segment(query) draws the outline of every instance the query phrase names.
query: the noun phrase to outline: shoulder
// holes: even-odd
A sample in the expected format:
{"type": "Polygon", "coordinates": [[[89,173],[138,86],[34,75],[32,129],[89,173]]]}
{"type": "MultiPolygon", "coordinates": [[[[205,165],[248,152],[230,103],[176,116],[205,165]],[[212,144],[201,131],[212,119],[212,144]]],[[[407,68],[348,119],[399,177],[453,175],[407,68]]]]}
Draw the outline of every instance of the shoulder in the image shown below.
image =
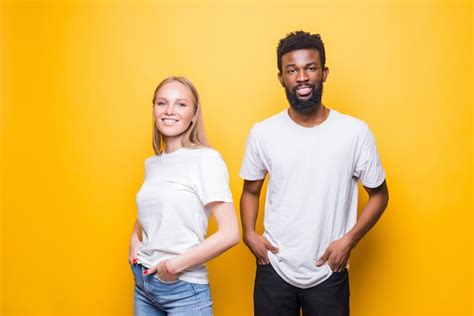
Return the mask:
{"type": "Polygon", "coordinates": [[[356,135],[365,135],[368,129],[368,124],[364,121],[360,119],[347,114],[341,113],[335,110],[331,109],[333,120],[338,127],[339,128],[343,128],[347,130],[356,135]]]}
{"type": "Polygon", "coordinates": [[[255,136],[260,136],[281,129],[282,125],[285,124],[285,119],[286,111],[288,110],[284,109],[286,110],[280,112],[265,119],[254,124],[252,128],[251,133],[255,136]]]}
{"type": "Polygon", "coordinates": [[[160,157],[158,155],[154,155],[145,159],[145,166],[147,166],[158,160],[159,160],[160,157]]]}
{"type": "Polygon", "coordinates": [[[145,168],[145,172],[148,172],[150,170],[150,166],[151,166],[156,163],[159,159],[160,157],[158,155],[154,155],[154,156],[149,157],[145,159],[145,164],[144,162],[145,168]]]}
{"type": "Polygon", "coordinates": [[[197,160],[201,162],[206,162],[210,161],[211,162],[216,161],[223,160],[222,156],[218,151],[213,148],[209,147],[198,147],[200,148],[195,148],[189,149],[189,153],[197,160]]]}

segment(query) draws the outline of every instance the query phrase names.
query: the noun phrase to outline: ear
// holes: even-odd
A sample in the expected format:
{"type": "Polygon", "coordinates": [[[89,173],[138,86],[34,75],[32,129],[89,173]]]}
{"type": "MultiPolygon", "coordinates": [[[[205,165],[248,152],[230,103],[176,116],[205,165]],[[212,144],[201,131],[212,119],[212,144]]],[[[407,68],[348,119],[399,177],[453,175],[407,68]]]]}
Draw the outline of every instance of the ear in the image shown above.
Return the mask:
{"type": "Polygon", "coordinates": [[[283,79],[281,72],[278,72],[278,79],[282,87],[285,87],[283,79]]]}
{"type": "Polygon", "coordinates": [[[329,73],[329,68],[325,66],[323,70],[323,76],[322,81],[325,82],[329,73]]]}

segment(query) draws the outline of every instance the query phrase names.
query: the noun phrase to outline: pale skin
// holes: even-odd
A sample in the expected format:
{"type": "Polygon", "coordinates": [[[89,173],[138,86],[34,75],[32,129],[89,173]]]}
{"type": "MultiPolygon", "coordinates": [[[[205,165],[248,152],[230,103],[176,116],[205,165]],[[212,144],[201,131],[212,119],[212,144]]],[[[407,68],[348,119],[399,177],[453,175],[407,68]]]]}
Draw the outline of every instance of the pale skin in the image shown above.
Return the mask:
{"type": "MultiPolygon", "coordinates": [[[[323,254],[314,264],[319,267],[327,263],[332,271],[339,272],[344,270],[349,259],[351,251],[375,224],[383,213],[388,203],[389,195],[385,180],[379,187],[375,188],[364,187],[369,196],[354,227],[341,238],[330,243],[323,254]]],[[[282,85],[292,91],[294,88],[303,87],[296,93],[299,99],[309,99],[312,92],[308,89],[303,89],[307,86],[320,85],[325,82],[329,73],[329,69],[321,64],[319,53],[316,49],[302,49],[287,53],[282,56],[282,70],[278,75],[278,79],[282,85]]],[[[265,179],[253,181],[245,180],[240,202],[241,216],[243,231],[243,240],[257,259],[257,264],[264,265],[269,263],[268,252],[277,253],[278,249],[271,245],[269,241],[255,231],[255,226],[258,213],[260,194],[265,179]]],[[[288,114],[294,122],[304,127],[314,127],[327,120],[330,110],[320,103],[309,113],[302,114],[295,111],[291,106],[288,110],[288,114]]]]}
{"type": "MultiPolygon", "coordinates": [[[[151,274],[156,272],[158,278],[166,282],[172,282],[178,279],[180,273],[184,270],[206,262],[222,253],[236,244],[240,241],[240,233],[233,203],[223,202],[212,202],[207,205],[215,219],[218,227],[217,231],[197,246],[182,254],[161,262],[145,271],[144,274],[151,274]]],[[[157,92],[154,108],[154,114],[157,127],[163,135],[164,151],[170,153],[182,148],[182,140],[185,132],[192,123],[196,115],[194,98],[190,90],[179,82],[172,82],[165,85],[157,92]]],[[[138,261],[136,257],[142,238],[142,229],[140,223],[136,219],[131,237],[129,253],[129,261],[132,265],[138,261]]]]}

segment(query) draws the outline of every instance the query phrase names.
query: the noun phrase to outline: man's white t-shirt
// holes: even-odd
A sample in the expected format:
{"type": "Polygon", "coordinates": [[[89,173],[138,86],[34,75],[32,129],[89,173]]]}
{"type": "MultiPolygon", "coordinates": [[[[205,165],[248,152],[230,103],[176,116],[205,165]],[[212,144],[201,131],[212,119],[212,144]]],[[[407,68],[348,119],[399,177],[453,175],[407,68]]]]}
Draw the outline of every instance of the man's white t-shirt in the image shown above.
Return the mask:
{"type": "MultiPolygon", "coordinates": [[[[163,260],[188,252],[192,248],[200,244],[206,238],[210,209],[205,206],[212,202],[218,201],[227,202],[233,202],[229,186],[229,179],[226,166],[221,156],[217,151],[207,147],[198,149],[183,148],[168,154],[164,153],[147,159],[145,163],[145,177],[143,185],[137,194],[138,220],[142,227],[142,242],[137,255],[138,262],[146,267],[153,267],[163,260]]],[[[178,278],[182,280],[193,283],[208,284],[207,267],[203,264],[184,271],[178,278]]]]}
{"type": "Polygon", "coordinates": [[[285,281],[299,288],[309,288],[325,281],[333,273],[327,263],[319,268],[314,264],[323,254],[330,243],[340,238],[353,227],[357,219],[358,178],[365,187],[374,188],[380,186],[385,179],[385,173],[381,164],[373,135],[365,122],[331,109],[327,119],[319,125],[310,128],[302,127],[293,121],[286,110],[253,126],[247,141],[246,150],[240,173],[241,178],[248,180],[262,180],[268,172],[269,176],[264,216],[264,235],[279,251],[275,254],[268,252],[269,259],[273,268],[285,281]]]}

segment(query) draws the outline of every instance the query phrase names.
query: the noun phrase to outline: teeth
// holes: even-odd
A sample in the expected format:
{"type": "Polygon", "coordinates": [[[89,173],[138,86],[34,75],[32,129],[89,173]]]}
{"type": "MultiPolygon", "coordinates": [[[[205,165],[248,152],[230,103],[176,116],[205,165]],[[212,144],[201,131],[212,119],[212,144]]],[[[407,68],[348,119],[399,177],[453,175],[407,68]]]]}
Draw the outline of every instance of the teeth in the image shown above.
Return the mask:
{"type": "Polygon", "coordinates": [[[311,92],[311,88],[307,87],[300,87],[302,88],[297,88],[297,92],[300,94],[305,95],[309,94],[311,92]]]}

